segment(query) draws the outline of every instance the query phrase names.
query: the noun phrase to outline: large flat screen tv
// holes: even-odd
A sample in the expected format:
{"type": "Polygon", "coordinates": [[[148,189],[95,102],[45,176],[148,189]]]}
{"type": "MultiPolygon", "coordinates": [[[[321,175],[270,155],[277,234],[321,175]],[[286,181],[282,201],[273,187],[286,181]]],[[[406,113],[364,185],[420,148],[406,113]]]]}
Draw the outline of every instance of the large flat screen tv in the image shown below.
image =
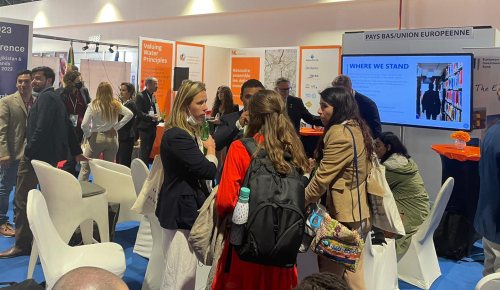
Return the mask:
{"type": "Polygon", "coordinates": [[[424,127],[455,130],[471,130],[473,54],[452,53],[450,54],[419,54],[387,55],[342,55],[342,74],[348,75],[352,79],[353,89],[369,97],[377,104],[382,123],[395,125],[424,127]]]}

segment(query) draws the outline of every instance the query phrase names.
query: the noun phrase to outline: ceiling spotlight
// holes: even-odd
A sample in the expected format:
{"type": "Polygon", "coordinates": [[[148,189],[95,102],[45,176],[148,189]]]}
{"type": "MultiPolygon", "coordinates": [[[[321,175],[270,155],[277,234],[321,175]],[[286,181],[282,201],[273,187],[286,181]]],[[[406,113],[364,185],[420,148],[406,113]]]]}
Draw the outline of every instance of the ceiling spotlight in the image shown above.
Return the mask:
{"type": "Polygon", "coordinates": [[[97,42],[96,45],[95,51],[96,53],[99,52],[99,45],[97,42]]]}
{"type": "Polygon", "coordinates": [[[109,49],[108,47],[108,51],[111,53],[114,53],[114,50],[112,49],[113,45],[110,45],[109,49]]]}
{"type": "Polygon", "coordinates": [[[87,42],[86,44],[83,48],[82,46],[82,51],[87,51],[85,50],[89,49],[89,45],[87,42]]]}

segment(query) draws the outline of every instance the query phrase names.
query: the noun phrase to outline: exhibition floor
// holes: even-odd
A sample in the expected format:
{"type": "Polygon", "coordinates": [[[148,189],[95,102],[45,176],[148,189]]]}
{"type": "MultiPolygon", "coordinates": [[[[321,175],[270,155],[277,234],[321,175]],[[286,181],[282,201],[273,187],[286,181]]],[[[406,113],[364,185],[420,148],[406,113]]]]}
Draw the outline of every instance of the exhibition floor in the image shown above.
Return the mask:
{"type": "MultiPolygon", "coordinates": [[[[476,243],[473,252],[472,258],[465,258],[459,262],[440,258],[439,262],[443,275],[437,279],[430,290],[472,290],[476,284],[480,279],[483,266],[481,261],[476,261],[482,259],[482,251],[480,243],[476,243]]],[[[127,268],[124,276],[124,280],[131,290],[140,290],[147,265],[148,260],[132,252],[138,228],[138,222],[127,222],[118,225],[116,230],[115,241],[123,247],[125,252],[127,268]]],[[[26,277],[29,256],[24,256],[8,259],[0,259],[0,282],[11,281],[23,281],[26,277]]],[[[6,238],[0,236],[0,250],[4,250],[14,244],[14,238],[6,238]]],[[[38,263],[35,268],[34,279],[39,282],[44,281],[41,265],[38,263]]],[[[399,286],[401,290],[419,289],[400,280],[399,286]]],[[[12,221],[12,209],[10,209],[9,216],[12,221]]]]}

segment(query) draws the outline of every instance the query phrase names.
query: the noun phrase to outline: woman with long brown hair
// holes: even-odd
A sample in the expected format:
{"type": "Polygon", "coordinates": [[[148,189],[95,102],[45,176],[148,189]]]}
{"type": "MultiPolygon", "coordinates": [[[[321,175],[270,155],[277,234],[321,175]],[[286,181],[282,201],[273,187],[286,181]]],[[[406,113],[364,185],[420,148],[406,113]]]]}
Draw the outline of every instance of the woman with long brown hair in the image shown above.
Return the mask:
{"type": "MultiPolygon", "coordinates": [[[[309,164],[302,145],[292,124],[286,114],[286,107],[281,96],[276,92],[269,90],[261,90],[251,97],[248,105],[249,117],[249,123],[245,136],[254,138],[258,152],[261,148],[265,150],[275,169],[279,174],[290,174],[294,168],[302,174],[308,170],[309,164]],[[285,155],[290,157],[285,160],[285,155]]],[[[296,267],[286,268],[257,264],[241,260],[234,248],[229,245],[229,239],[227,239],[217,266],[217,270],[212,289],[240,289],[244,290],[267,289],[291,289],[297,285],[297,272],[296,267]],[[228,272],[224,271],[230,255],[230,268],[228,272]]],[[[231,214],[235,207],[246,172],[252,159],[241,140],[233,142],[229,148],[221,180],[216,198],[216,204],[217,214],[223,218],[231,214]]]]}
{"type": "MultiPolygon", "coordinates": [[[[320,107],[318,112],[325,128],[324,133],[320,141],[315,155],[318,166],[306,189],[306,203],[316,202],[326,194],[326,208],[331,217],[337,220],[352,230],[357,230],[366,235],[370,228],[370,214],[368,204],[366,186],[367,178],[371,168],[371,161],[373,150],[372,140],[368,128],[360,117],[358,107],[355,99],[349,91],[342,87],[330,87],[320,92],[320,107]],[[357,167],[359,179],[359,188],[356,179],[356,165],[354,161],[354,154],[357,154],[357,167]],[[356,145],[356,153],[354,149],[354,141],[356,145]],[[360,198],[358,200],[358,189],[360,198]]],[[[353,290],[365,290],[362,254],[355,273],[346,270],[342,264],[336,263],[322,256],[318,256],[318,264],[320,272],[331,272],[344,278],[353,290]]]]}
{"type": "MultiPolygon", "coordinates": [[[[118,147],[117,131],[122,127],[133,117],[133,113],[113,97],[113,90],[111,86],[108,82],[101,82],[97,88],[96,97],[88,106],[82,122],[82,129],[86,143],[83,155],[88,158],[97,158],[102,152],[104,160],[110,161],[114,161],[117,153],[118,147]],[[122,119],[118,120],[119,115],[123,115],[122,119]]],[[[83,162],[79,176],[79,180],[88,180],[90,172],[90,167],[88,162],[83,162]]]]}
{"type": "Polygon", "coordinates": [[[217,90],[217,94],[212,108],[211,115],[212,117],[216,117],[219,113],[219,117],[233,112],[237,112],[239,109],[238,105],[234,104],[233,100],[233,96],[231,91],[229,87],[225,86],[220,86],[217,90]]]}

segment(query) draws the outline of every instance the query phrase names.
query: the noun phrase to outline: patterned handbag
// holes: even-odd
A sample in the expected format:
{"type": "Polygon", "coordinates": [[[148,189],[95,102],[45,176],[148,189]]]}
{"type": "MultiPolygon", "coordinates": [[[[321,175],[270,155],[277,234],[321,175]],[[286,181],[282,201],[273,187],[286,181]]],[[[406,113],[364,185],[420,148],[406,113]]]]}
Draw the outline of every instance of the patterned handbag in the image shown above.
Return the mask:
{"type": "MultiPolygon", "coordinates": [[[[317,254],[327,258],[333,261],[344,265],[347,271],[355,272],[364,246],[364,239],[358,231],[350,229],[338,221],[330,217],[326,210],[322,205],[318,205],[316,209],[313,209],[311,214],[308,218],[310,224],[314,224],[320,226],[311,245],[310,249],[317,254]]],[[[350,128],[345,126],[350,132],[353,138],[354,157],[353,161],[355,169],[357,189],[358,193],[358,201],[360,201],[358,168],[357,151],[354,136],[350,128]]],[[[360,202],[358,202],[359,210],[359,214],[361,221],[361,207],[360,202]]],[[[363,232],[363,223],[361,223],[361,232],[363,232]]]]}
{"type": "Polygon", "coordinates": [[[312,243],[310,249],[317,254],[325,257],[333,261],[344,265],[346,269],[355,273],[364,244],[363,240],[357,230],[351,230],[338,221],[330,217],[322,207],[321,204],[319,210],[315,210],[309,217],[317,222],[318,218],[321,218],[320,224],[312,243]]]}

